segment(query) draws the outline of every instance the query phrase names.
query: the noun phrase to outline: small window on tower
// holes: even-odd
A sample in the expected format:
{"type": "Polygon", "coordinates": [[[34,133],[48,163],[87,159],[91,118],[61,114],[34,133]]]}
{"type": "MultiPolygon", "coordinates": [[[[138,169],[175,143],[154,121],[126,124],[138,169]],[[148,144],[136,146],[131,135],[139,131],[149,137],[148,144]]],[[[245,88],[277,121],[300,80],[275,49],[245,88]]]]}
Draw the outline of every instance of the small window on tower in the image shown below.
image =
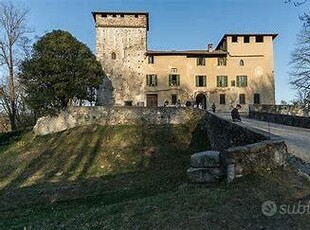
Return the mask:
{"type": "Polygon", "coordinates": [[[232,41],[233,43],[237,43],[238,41],[238,36],[232,36],[232,41]]]}
{"type": "Polygon", "coordinates": [[[148,56],[148,64],[154,64],[154,56],[148,56]]]}
{"type": "Polygon", "coordinates": [[[114,61],[116,58],[116,53],[114,52],[111,53],[111,57],[114,61]]]}
{"type": "Polygon", "coordinates": [[[239,62],[240,66],[244,66],[244,61],[242,60],[240,60],[240,64],[239,62]]]}

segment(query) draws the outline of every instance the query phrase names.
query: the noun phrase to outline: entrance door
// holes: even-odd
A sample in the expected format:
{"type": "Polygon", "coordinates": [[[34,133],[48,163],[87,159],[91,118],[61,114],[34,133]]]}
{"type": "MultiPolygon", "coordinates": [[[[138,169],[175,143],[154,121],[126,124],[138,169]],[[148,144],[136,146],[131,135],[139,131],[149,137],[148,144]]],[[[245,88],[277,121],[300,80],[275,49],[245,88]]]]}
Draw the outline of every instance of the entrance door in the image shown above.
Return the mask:
{"type": "Polygon", "coordinates": [[[146,95],[147,97],[147,107],[157,107],[158,105],[158,95],[156,94],[148,94],[146,95]]]}
{"type": "Polygon", "coordinates": [[[206,109],[207,105],[206,107],[206,96],[202,93],[201,93],[196,96],[196,100],[197,108],[200,104],[202,108],[205,109],[206,109]]]}

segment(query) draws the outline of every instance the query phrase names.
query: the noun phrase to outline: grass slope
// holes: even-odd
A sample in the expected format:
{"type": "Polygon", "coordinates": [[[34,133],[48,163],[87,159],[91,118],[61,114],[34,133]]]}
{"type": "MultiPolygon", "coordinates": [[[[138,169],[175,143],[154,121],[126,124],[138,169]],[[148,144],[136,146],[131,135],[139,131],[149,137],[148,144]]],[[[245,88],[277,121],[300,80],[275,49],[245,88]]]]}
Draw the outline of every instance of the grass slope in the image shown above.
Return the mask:
{"type": "Polygon", "coordinates": [[[191,124],[178,126],[118,126],[112,127],[86,126],[51,135],[35,138],[30,131],[12,139],[12,143],[1,147],[0,156],[0,229],[133,229],[241,229],[304,229],[310,225],[310,221],[307,215],[278,215],[267,217],[261,214],[261,203],[266,200],[273,200],[279,203],[294,204],[300,200],[307,201],[310,188],[309,183],[298,176],[290,168],[280,169],[269,174],[255,175],[243,178],[228,186],[224,183],[217,185],[186,185],[186,170],[189,166],[190,156],[193,152],[208,149],[209,145],[204,131],[198,126],[191,124]]]}

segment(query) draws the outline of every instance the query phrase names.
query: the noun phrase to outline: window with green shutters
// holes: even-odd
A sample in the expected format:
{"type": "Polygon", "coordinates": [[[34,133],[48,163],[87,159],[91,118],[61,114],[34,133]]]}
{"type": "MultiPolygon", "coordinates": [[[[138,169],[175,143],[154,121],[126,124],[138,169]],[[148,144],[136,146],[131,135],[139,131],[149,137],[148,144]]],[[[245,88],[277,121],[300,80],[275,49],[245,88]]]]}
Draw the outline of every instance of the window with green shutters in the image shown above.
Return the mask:
{"type": "Polygon", "coordinates": [[[197,61],[197,66],[205,66],[205,57],[197,57],[196,63],[197,61]]]}
{"type": "Polygon", "coordinates": [[[146,85],[149,86],[157,86],[157,75],[151,74],[150,75],[146,75],[146,85]]]}
{"type": "Polygon", "coordinates": [[[243,75],[237,76],[237,80],[236,78],[237,82],[237,87],[247,87],[247,76],[243,75]]]}
{"type": "Polygon", "coordinates": [[[206,87],[206,76],[202,75],[198,75],[197,77],[196,75],[196,87],[206,87]]]}
{"type": "Polygon", "coordinates": [[[228,85],[228,83],[227,76],[217,76],[217,87],[227,87],[228,85]]]}
{"type": "Polygon", "coordinates": [[[180,86],[180,75],[178,74],[170,74],[169,76],[169,80],[168,85],[171,86],[180,86]]]}

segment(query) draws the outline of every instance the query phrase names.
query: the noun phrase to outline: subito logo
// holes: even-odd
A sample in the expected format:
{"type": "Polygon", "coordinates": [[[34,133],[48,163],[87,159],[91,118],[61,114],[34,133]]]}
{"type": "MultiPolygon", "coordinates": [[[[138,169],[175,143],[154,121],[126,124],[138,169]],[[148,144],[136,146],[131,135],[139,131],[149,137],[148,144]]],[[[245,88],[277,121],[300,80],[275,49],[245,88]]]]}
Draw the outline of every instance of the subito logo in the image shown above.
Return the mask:
{"type": "Polygon", "coordinates": [[[275,202],[273,201],[265,201],[262,205],[261,209],[263,214],[266,216],[270,217],[275,215],[277,212],[277,206],[275,202]]]}

